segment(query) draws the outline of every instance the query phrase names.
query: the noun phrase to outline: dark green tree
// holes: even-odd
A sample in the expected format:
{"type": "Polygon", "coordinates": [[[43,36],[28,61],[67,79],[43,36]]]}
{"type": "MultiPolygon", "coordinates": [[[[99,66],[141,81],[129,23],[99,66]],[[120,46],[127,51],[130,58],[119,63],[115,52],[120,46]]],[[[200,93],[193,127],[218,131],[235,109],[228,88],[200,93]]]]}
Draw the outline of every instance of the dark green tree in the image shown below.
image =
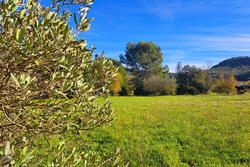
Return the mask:
{"type": "Polygon", "coordinates": [[[161,48],[152,42],[139,42],[137,43],[128,43],[125,51],[125,55],[120,55],[120,59],[121,63],[126,65],[127,66],[127,70],[131,72],[134,76],[141,78],[139,79],[144,79],[152,75],[157,75],[161,73],[162,73],[162,67],[161,67],[163,59],[162,55],[161,48]]]}
{"type": "Polygon", "coordinates": [[[178,72],[176,78],[178,86],[177,89],[177,94],[190,94],[195,95],[200,94],[204,94],[208,92],[206,84],[206,76],[204,71],[200,69],[193,66],[186,65],[178,72]]]}

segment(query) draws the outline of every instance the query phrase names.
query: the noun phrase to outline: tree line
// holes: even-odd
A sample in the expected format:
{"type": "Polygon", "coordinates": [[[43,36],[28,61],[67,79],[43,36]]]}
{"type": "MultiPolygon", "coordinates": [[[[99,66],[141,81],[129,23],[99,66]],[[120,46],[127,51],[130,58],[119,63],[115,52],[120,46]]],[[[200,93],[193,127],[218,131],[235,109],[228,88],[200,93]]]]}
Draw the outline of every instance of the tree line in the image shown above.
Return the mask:
{"type": "Polygon", "coordinates": [[[120,56],[120,61],[115,60],[111,59],[114,65],[119,68],[117,77],[121,79],[115,79],[110,87],[111,94],[128,95],[137,95],[141,96],[150,95],[182,95],[189,94],[191,95],[206,94],[210,92],[230,94],[236,94],[237,92],[236,86],[237,82],[234,76],[234,71],[228,76],[221,75],[213,76],[210,75],[210,69],[202,69],[194,66],[186,65],[183,68],[180,62],[176,65],[176,73],[170,73],[168,66],[162,66],[163,59],[163,55],[160,47],[152,42],[139,42],[137,43],[128,43],[125,50],[125,54],[120,56]],[[118,82],[120,83],[118,86],[118,82]]]}

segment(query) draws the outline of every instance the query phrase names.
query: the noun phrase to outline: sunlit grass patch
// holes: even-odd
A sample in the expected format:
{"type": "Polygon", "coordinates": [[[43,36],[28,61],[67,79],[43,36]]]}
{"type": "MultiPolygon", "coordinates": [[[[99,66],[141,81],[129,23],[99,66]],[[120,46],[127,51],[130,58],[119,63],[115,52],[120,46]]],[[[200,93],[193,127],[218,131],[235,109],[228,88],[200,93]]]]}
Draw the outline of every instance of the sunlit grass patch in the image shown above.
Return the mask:
{"type": "Polygon", "coordinates": [[[179,96],[157,97],[113,97],[111,98],[116,114],[116,119],[111,126],[106,126],[102,129],[97,129],[95,132],[87,134],[87,138],[95,140],[95,150],[108,157],[112,154],[117,147],[122,148],[121,157],[133,166],[187,166],[191,165],[202,166],[249,166],[250,156],[250,95],[249,95],[233,96],[205,95],[195,96],[179,96]]]}

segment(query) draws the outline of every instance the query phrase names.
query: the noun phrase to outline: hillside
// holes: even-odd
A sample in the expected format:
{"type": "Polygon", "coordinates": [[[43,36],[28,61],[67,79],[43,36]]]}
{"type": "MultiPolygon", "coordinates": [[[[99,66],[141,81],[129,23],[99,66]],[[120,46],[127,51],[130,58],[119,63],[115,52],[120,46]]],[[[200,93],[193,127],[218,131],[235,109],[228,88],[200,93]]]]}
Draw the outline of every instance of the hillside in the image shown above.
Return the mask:
{"type": "Polygon", "coordinates": [[[222,73],[226,75],[228,75],[233,71],[235,72],[236,78],[239,81],[246,81],[250,80],[250,57],[246,56],[248,57],[236,57],[228,59],[223,61],[217,65],[213,66],[211,69],[211,75],[213,76],[217,76],[217,75],[222,73]]]}

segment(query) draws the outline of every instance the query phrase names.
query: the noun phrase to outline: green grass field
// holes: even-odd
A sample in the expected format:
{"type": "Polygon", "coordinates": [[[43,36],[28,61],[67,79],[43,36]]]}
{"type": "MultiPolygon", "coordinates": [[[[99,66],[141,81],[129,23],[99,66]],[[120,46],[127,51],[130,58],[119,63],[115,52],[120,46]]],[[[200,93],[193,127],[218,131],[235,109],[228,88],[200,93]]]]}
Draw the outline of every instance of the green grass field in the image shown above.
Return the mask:
{"type": "Polygon", "coordinates": [[[111,126],[106,126],[95,131],[82,136],[86,141],[86,137],[94,141],[91,147],[107,158],[113,154],[118,146],[121,150],[121,159],[129,163],[129,166],[190,166],[249,166],[250,160],[250,95],[232,96],[207,95],[195,96],[180,96],[158,97],[112,97],[111,100],[116,112],[116,119],[111,126]]]}

